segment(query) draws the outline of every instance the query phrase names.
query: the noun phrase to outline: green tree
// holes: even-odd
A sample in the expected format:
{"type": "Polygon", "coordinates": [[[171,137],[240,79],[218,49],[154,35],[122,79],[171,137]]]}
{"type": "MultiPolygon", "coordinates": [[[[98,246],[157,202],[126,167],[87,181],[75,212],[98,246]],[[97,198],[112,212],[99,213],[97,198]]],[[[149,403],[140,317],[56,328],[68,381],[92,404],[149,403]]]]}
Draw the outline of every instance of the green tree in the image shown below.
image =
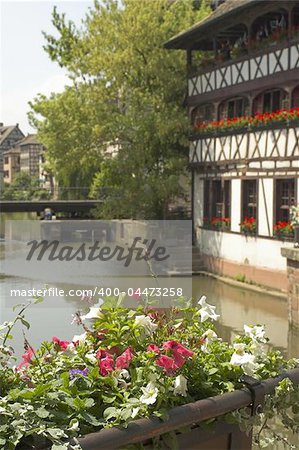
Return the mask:
{"type": "Polygon", "coordinates": [[[105,201],[98,214],[106,218],[127,217],[161,218],[172,200],[184,192],[178,180],[186,165],[188,149],[187,136],[189,128],[183,101],[186,94],[186,64],[184,52],[164,50],[163,45],[169,38],[203,18],[209,10],[204,1],[196,10],[193,0],[122,0],[107,0],[95,3],[94,8],[90,10],[82,28],[78,29],[55,10],[53,14],[53,23],[60,34],[58,38],[45,34],[47,44],[45,48],[51,58],[67,70],[74,83],[61,94],[52,95],[49,99],[41,96],[32,103],[31,121],[37,127],[40,138],[48,150],[48,154],[58,179],[66,185],[77,177],[79,184],[91,185],[90,195],[97,198],[106,187],[105,201]],[[112,145],[118,150],[116,155],[108,157],[105,153],[112,145]]]}
{"type": "Polygon", "coordinates": [[[41,187],[38,177],[31,177],[28,173],[24,172],[19,172],[15,177],[12,182],[12,183],[8,185],[4,185],[3,189],[1,193],[1,199],[6,200],[34,200],[45,199],[49,198],[49,192],[41,187]]]}

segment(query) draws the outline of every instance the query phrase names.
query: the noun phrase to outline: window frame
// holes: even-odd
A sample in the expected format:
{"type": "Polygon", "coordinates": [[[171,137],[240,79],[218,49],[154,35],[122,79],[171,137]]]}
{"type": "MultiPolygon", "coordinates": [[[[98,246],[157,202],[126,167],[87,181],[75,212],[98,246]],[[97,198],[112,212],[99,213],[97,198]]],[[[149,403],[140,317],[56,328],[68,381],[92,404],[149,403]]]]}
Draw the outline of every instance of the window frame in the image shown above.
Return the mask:
{"type": "Polygon", "coordinates": [[[247,178],[242,180],[241,193],[241,221],[244,221],[245,217],[254,217],[257,223],[258,217],[258,179],[256,178],[247,178]],[[255,203],[249,202],[250,198],[250,194],[251,196],[249,189],[251,183],[255,188],[255,203]],[[250,214],[249,212],[249,208],[253,208],[253,211],[255,208],[255,214],[250,214]],[[255,204],[255,207],[251,206],[255,204]]]}
{"type": "MultiPolygon", "coordinates": [[[[203,218],[204,226],[211,229],[211,221],[215,218],[227,218],[231,220],[231,179],[222,179],[218,178],[213,180],[205,179],[204,182],[204,191],[203,214],[203,218]],[[206,220],[210,223],[205,224],[206,220]]],[[[225,228],[226,231],[230,231],[230,226],[225,228]]]]}
{"type": "Polygon", "coordinates": [[[245,116],[248,112],[249,104],[249,99],[245,96],[235,96],[237,97],[232,97],[225,100],[220,103],[218,107],[218,112],[217,116],[218,120],[222,120],[231,119],[235,117],[241,117],[245,116]],[[239,113],[237,113],[237,108],[238,102],[242,102],[242,111],[239,113]],[[233,104],[232,109],[233,109],[232,114],[229,112],[230,108],[230,104],[233,104]]]}
{"type": "Polygon", "coordinates": [[[287,219],[283,217],[279,214],[279,210],[283,209],[284,210],[289,211],[290,206],[296,204],[297,192],[297,188],[296,177],[285,177],[283,178],[276,178],[274,181],[274,203],[273,201],[274,212],[273,216],[274,220],[273,226],[274,226],[280,221],[289,221],[289,213],[287,219]],[[279,186],[283,183],[289,183],[287,184],[293,183],[293,197],[290,197],[289,198],[289,204],[287,205],[281,205],[281,203],[279,207],[278,201],[279,193],[279,189],[281,190],[283,189],[279,186]],[[282,208],[282,206],[286,207],[282,208]]]}

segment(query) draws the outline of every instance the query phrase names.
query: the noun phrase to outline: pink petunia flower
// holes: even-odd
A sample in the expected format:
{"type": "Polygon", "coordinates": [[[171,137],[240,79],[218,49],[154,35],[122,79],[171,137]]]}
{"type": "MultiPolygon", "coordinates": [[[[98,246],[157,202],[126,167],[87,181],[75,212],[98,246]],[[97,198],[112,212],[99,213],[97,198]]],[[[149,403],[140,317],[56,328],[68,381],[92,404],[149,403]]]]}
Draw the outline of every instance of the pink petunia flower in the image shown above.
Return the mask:
{"type": "Polygon", "coordinates": [[[190,350],[185,347],[179,343],[173,340],[174,341],[167,341],[163,343],[163,346],[164,350],[170,350],[175,354],[179,355],[185,358],[187,358],[193,356],[193,351],[190,350]]]}
{"type": "Polygon", "coordinates": [[[161,367],[164,368],[167,374],[170,374],[179,368],[174,359],[166,355],[162,355],[156,360],[156,364],[161,367]]]}
{"type": "Polygon", "coordinates": [[[114,370],[114,361],[112,357],[108,355],[108,356],[100,360],[99,366],[101,375],[104,376],[108,375],[109,373],[110,372],[114,370]]]}
{"type": "Polygon", "coordinates": [[[63,350],[63,351],[67,349],[67,348],[70,343],[69,341],[63,341],[56,337],[53,337],[52,339],[52,343],[53,341],[59,348],[59,350],[63,350]]]}
{"type": "Polygon", "coordinates": [[[115,368],[118,369],[127,369],[133,357],[133,353],[130,347],[128,347],[121,355],[116,358],[115,368]]]}
{"type": "Polygon", "coordinates": [[[155,344],[150,344],[149,346],[148,344],[147,351],[148,352],[155,352],[156,354],[160,354],[160,350],[158,346],[155,344]]]}
{"type": "Polygon", "coordinates": [[[30,363],[31,362],[34,355],[33,349],[29,347],[25,353],[22,356],[23,361],[17,366],[17,370],[21,370],[23,367],[27,367],[30,363]]]}
{"type": "Polygon", "coordinates": [[[103,349],[99,349],[96,354],[96,358],[99,359],[103,359],[107,357],[112,357],[112,353],[111,355],[110,351],[103,349]]]}

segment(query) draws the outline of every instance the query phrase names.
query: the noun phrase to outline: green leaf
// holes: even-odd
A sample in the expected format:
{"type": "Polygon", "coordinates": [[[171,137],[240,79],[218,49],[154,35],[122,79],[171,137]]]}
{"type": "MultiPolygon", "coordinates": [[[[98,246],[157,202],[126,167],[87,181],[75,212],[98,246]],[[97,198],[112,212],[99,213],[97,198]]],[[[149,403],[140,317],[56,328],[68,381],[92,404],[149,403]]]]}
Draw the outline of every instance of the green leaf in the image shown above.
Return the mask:
{"type": "Polygon", "coordinates": [[[108,407],[108,408],[104,410],[103,415],[104,419],[109,420],[109,419],[118,417],[119,413],[117,409],[114,407],[108,407]]]}
{"type": "Polygon", "coordinates": [[[42,418],[46,418],[48,417],[50,413],[44,408],[39,408],[35,411],[38,416],[38,417],[42,418]]]}
{"type": "Polygon", "coordinates": [[[113,403],[115,401],[116,397],[117,396],[105,395],[107,394],[102,394],[102,399],[104,403],[113,403]]]}
{"type": "Polygon", "coordinates": [[[30,328],[30,326],[29,322],[24,319],[24,317],[21,317],[20,319],[22,324],[28,329],[30,328]]]}

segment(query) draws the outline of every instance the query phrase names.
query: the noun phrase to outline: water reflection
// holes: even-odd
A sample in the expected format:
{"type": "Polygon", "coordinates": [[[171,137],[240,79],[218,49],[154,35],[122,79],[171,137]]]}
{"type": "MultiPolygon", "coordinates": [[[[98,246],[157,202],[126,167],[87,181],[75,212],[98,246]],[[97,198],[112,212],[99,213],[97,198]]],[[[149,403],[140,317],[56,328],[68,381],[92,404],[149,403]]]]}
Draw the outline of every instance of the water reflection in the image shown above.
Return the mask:
{"type": "Polygon", "coordinates": [[[206,276],[195,276],[193,279],[193,296],[196,298],[203,294],[207,296],[209,303],[214,304],[217,308],[217,313],[220,314],[219,334],[225,339],[230,340],[233,335],[237,333],[242,332],[244,324],[253,325],[258,324],[265,325],[266,329],[266,333],[269,338],[272,345],[281,350],[289,357],[299,357],[299,333],[289,327],[288,320],[288,311],[286,299],[271,296],[265,293],[256,292],[246,289],[241,289],[206,276]]]}
{"type": "MultiPolygon", "coordinates": [[[[221,315],[218,327],[218,333],[224,340],[230,340],[237,333],[242,332],[244,324],[252,325],[257,324],[265,325],[267,334],[272,345],[282,350],[287,357],[299,357],[299,334],[294,329],[290,329],[288,323],[288,313],[286,300],[268,295],[234,287],[209,277],[195,276],[193,280],[193,298],[198,298],[203,294],[207,296],[209,302],[217,307],[217,313],[221,315]]],[[[43,303],[35,305],[28,311],[27,316],[32,325],[27,335],[33,346],[38,346],[42,340],[49,339],[56,335],[63,339],[70,339],[79,332],[76,325],[71,325],[72,314],[79,309],[88,310],[88,305],[81,301],[81,296],[64,297],[51,296],[47,295],[43,303]]],[[[67,292],[77,286],[62,284],[51,284],[44,280],[40,281],[14,277],[3,277],[0,281],[1,294],[0,299],[0,323],[14,317],[13,305],[24,301],[27,297],[11,297],[11,289],[41,289],[52,286],[67,292]]],[[[21,330],[16,330],[17,337],[14,343],[18,354],[22,353],[22,335],[21,330]]]]}

